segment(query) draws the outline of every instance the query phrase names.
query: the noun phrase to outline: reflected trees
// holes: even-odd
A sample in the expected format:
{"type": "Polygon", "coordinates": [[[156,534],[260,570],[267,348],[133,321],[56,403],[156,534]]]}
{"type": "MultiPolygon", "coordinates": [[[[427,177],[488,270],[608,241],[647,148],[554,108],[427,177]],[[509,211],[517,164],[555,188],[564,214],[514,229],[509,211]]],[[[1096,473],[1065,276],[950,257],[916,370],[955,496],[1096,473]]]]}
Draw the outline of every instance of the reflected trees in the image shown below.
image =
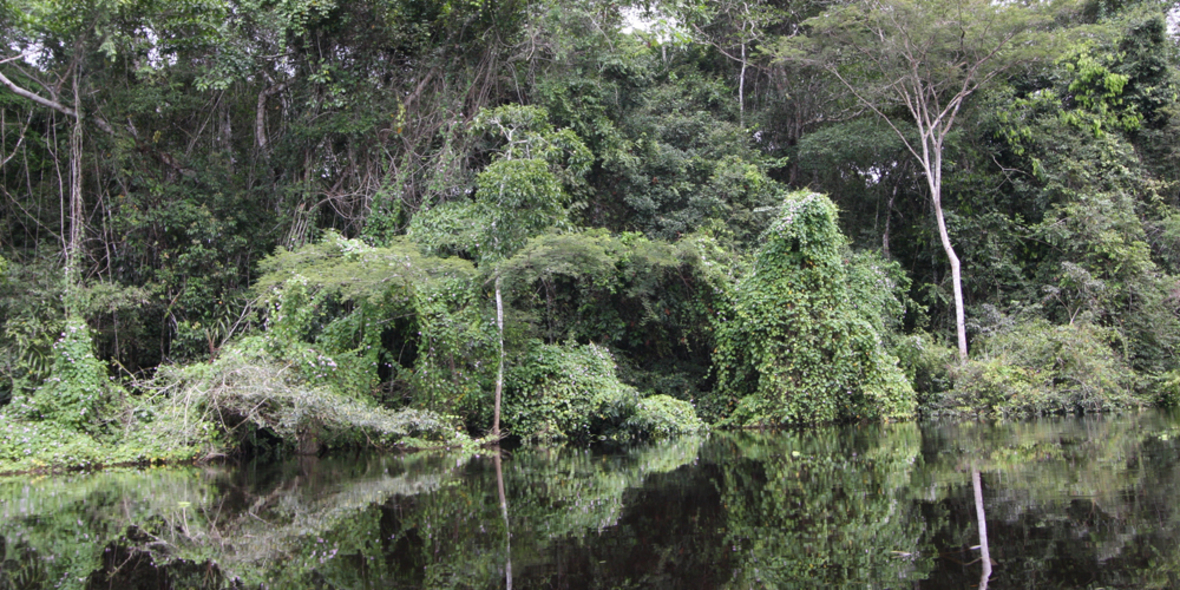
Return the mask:
{"type": "Polygon", "coordinates": [[[781,433],[772,437],[741,434],[726,438],[725,457],[714,457],[723,467],[722,497],[728,530],[727,543],[741,554],[729,588],[855,588],[874,587],[883,582],[923,578],[933,561],[922,549],[927,525],[909,500],[910,479],[921,463],[921,435],[915,423],[781,433]]]}

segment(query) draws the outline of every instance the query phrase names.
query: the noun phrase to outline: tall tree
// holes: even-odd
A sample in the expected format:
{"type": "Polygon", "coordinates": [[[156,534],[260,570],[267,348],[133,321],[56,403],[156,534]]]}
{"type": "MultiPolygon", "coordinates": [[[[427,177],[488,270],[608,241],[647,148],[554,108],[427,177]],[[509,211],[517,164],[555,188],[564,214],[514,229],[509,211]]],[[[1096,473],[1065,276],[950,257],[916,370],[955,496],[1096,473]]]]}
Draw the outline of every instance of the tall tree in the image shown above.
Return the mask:
{"type": "Polygon", "coordinates": [[[967,99],[979,89],[1014,68],[1052,55],[1053,42],[1044,33],[1053,26],[1057,6],[1052,3],[995,3],[988,0],[858,0],[833,9],[804,23],[807,34],[784,39],[777,51],[782,59],[803,61],[819,65],[835,77],[861,105],[886,122],[917,161],[927,182],[941,244],[951,268],[959,357],[964,362],[968,356],[960,262],[948,232],[943,203],[943,159],[948,135],[956,124],[967,99]],[[909,131],[910,122],[916,127],[916,133],[909,131]]]}

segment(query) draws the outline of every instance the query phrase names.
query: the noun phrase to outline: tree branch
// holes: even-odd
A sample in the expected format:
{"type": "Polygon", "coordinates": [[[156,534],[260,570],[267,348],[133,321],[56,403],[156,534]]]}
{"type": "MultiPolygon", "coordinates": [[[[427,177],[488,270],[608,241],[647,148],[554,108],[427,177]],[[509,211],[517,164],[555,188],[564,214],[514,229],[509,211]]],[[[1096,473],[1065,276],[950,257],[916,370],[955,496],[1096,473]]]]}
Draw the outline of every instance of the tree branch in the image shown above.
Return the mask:
{"type": "MultiPolygon", "coordinates": [[[[77,111],[64,105],[59,102],[45,98],[37,94],[27,90],[17,85],[0,72],[0,83],[2,83],[17,95],[31,100],[36,103],[54,110],[74,119],[78,119],[79,115],[77,111]]],[[[94,122],[100,129],[109,134],[114,134],[113,130],[107,122],[101,118],[95,117],[94,122]]]]}

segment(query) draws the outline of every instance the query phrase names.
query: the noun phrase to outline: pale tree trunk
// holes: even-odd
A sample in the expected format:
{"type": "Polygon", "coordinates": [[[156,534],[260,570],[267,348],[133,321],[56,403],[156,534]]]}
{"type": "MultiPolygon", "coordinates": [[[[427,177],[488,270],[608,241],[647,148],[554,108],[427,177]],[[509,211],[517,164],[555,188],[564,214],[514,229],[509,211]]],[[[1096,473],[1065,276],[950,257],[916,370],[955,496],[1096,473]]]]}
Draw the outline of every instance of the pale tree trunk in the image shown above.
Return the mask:
{"type": "Polygon", "coordinates": [[[980,544],[982,571],[979,590],[987,590],[992,568],[987,532],[985,511],[983,503],[980,473],[977,469],[972,469],[971,475],[973,488],[980,544]]]}
{"type": "Polygon", "coordinates": [[[500,436],[500,422],[501,404],[504,375],[504,362],[505,358],[504,347],[504,318],[502,298],[502,281],[501,277],[498,272],[495,281],[495,295],[498,333],[498,368],[494,394],[494,409],[492,433],[492,437],[498,440],[500,436]]]}
{"type": "Polygon", "coordinates": [[[282,82],[268,87],[261,91],[257,97],[255,127],[256,144],[259,150],[266,150],[269,143],[266,126],[266,112],[267,102],[270,97],[283,91],[287,86],[288,82],[282,82]]]}
{"type": "Polygon", "coordinates": [[[955,311],[958,352],[960,361],[965,363],[968,359],[968,352],[965,325],[965,318],[961,276],[961,263],[951,243],[947,229],[939,192],[941,187],[932,186],[932,197],[940,241],[950,264],[955,311]]]}
{"type": "Polygon", "coordinates": [[[892,258],[890,248],[891,215],[896,197],[898,193],[900,182],[894,184],[892,193],[887,203],[884,227],[882,238],[882,249],[884,258],[888,260],[892,258]]]}
{"type": "MultiPolygon", "coordinates": [[[[744,85],[747,66],[746,43],[744,38],[741,45],[741,68],[739,76],[739,125],[744,128],[744,85]]],[[[745,26],[743,25],[743,33],[745,26]]]]}
{"type": "Polygon", "coordinates": [[[74,123],[71,130],[69,149],[69,185],[68,206],[69,210],[68,221],[70,225],[64,256],[67,295],[66,299],[67,313],[74,313],[76,286],[81,280],[80,262],[84,230],[84,211],[82,195],[82,145],[83,133],[77,75],[75,72],[73,81],[74,103],[74,123]]]}
{"type": "Polygon", "coordinates": [[[956,322],[957,343],[960,362],[967,362],[968,353],[965,324],[965,316],[961,277],[961,264],[949,237],[941,200],[941,163],[943,146],[940,137],[928,137],[920,124],[919,131],[922,135],[922,153],[920,157],[931,195],[940,241],[947,256],[951,269],[956,322]]]}

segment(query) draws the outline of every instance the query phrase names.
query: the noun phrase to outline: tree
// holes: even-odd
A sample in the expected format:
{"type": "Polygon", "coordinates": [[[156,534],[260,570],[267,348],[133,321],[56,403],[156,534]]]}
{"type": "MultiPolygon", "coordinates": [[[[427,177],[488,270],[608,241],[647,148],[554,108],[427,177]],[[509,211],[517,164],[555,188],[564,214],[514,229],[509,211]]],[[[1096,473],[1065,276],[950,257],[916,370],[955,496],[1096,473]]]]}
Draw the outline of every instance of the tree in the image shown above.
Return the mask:
{"type": "MultiPolygon", "coordinates": [[[[8,49],[17,51],[16,55],[4,56],[0,61],[13,71],[14,80],[0,70],[0,83],[14,94],[66,117],[70,120],[67,184],[62,190],[63,217],[69,220],[69,233],[63,240],[63,250],[67,289],[73,294],[73,287],[80,277],[79,258],[82,245],[85,222],[83,211],[82,182],[83,113],[80,86],[87,64],[88,42],[93,34],[92,27],[102,6],[92,11],[60,9],[35,5],[21,7],[29,12],[23,27],[10,33],[8,49]],[[39,85],[41,92],[30,90],[31,84],[39,85]],[[53,65],[59,65],[60,71],[54,71],[53,65]]],[[[102,130],[112,133],[110,125],[99,116],[93,121],[102,130]]],[[[75,313],[72,297],[67,297],[68,312],[75,313]]]]}
{"type": "Polygon", "coordinates": [[[960,263],[948,233],[942,198],[943,160],[947,138],[957,121],[966,100],[979,89],[1015,67],[1049,56],[1053,47],[1041,33],[1053,25],[1053,4],[994,3],[987,0],[857,0],[804,22],[808,35],[785,39],[777,51],[781,58],[816,63],[837,78],[859,103],[887,123],[918,162],[927,181],[941,244],[951,267],[959,357],[964,362],[968,356],[960,263]],[[916,136],[905,129],[907,122],[916,125],[916,136]]]}
{"type": "Polygon", "coordinates": [[[492,436],[499,438],[500,410],[504,379],[504,320],[501,263],[522,247],[529,238],[565,220],[568,194],[563,185],[577,182],[588,170],[592,155],[575,133],[567,129],[554,130],[544,109],[530,106],[508,105],[478,113],[472,131],[490,136],[499,143],[494,159],[477,175],[474,200],[453,201],[421,212],[411,221],[411,237],[428,248],[437,251],[465,251],[475,256],[481,265],[492,266],[498,337],[498,367],[495,385],[492,436]]]}

